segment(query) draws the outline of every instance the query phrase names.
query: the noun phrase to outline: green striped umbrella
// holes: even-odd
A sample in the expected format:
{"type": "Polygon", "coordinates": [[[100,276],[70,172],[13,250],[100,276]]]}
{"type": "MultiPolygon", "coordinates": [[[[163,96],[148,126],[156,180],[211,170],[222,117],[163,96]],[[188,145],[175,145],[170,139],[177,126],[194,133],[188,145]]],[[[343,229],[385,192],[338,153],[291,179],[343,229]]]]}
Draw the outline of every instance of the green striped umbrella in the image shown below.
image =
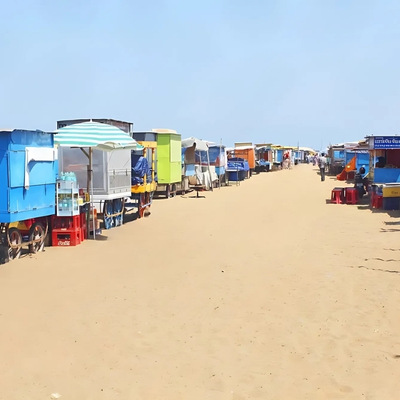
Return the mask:
{"type": "MultiPolygon", "coordinates": [[[[106,151],[125,149],[140,150],[144,148],[126,133],[118,128],[108,124],[89,121],[70,125],[57,129],[54,138],[55,144],[62,147],[76,147],[81,149],[88,157],[88,179],[87,186],[90,196],[90,202],[92,206],[92,213],[94,213],[93,200],[93,188],[92,184],[93,180],[92,157],[93,148],[106,151]],[[88,147],[88,152],[84,149],[88,147]]],[[[93,237],[95,240],[95,228],[93,231],[93,237]]],[[[90,221],[88,216],[87,224],[89,225],[90,221]]]]}
{"type": "Polygon", "coordinates": [[[107,124],[89,121],[80,123],[69,125],[56,130],[56,134],[54,138],[55,143],[60,146],[66,147],[97,148],[101,150],[108,151],[119,149],[130,149],[139,150],[144,148],[126,133],[117,127],[107,124]]]}

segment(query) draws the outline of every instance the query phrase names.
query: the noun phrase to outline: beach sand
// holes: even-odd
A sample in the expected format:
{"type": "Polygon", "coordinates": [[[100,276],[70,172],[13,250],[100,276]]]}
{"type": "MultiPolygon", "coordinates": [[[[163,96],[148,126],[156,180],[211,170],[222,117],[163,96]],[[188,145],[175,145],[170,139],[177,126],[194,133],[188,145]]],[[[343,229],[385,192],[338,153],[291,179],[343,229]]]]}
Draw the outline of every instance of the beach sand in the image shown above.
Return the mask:
{"type": "Polygon", "coordinates": [[[58,393],[65,399],[237,400],[252,399],[398,399],[400,395],[400,221],[398,212],[373,211],[366,205],[339,205],[326,203],[333,187],[346,185],[328,176],[325,182],[321,182],[316,168],[310,165],[299,165],[290,170],[259,174],[243,182],[204,193],[205,198],[192,198],[192,194],[154,201],[150,216],[104,232],[105,240],[89,240],[76,247],[63,248],[47,247],[43,253],[23,257],[0,267],[0,400],[47,399],[58,393]]]}

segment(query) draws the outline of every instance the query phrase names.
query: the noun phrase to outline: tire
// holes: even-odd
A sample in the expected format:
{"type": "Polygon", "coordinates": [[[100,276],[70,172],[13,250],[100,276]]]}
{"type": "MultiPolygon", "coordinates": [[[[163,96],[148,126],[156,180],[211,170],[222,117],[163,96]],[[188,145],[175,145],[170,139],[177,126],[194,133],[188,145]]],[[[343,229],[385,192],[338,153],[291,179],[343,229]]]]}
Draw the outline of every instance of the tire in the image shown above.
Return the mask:
{"type": "Polygon", "coordinates": [[[19,258],[21,254],[22,244],[22,236],[20,232],[17,228],[12,227],[8,229],[8,239],[11,244],[15,245],[19,245],[19,247],[14,248],[8,247],[8,255],[10,260],[19,258]]]}
{"type": "Polygon", "coordinates": [[[28,246],[31,253],[36,253],[42,251],[44,246],[45,232],[45,231],[42,224],[37,222],[31,226],[29,233],[29,241],[36,241],[28,246]]]}
{"type": "Polygon", "coordinates": [[[176,189],[176,184],[173,184],[172,187],[172,192],[171,197],[175,197],[176,195],[177,187],[176,189]]]}
{"type": "Polygon", "coordinates": [[[165,194],[167,199],[171,197],[171,189],[170,185],[166,185],[166,187],[165,194]]]}

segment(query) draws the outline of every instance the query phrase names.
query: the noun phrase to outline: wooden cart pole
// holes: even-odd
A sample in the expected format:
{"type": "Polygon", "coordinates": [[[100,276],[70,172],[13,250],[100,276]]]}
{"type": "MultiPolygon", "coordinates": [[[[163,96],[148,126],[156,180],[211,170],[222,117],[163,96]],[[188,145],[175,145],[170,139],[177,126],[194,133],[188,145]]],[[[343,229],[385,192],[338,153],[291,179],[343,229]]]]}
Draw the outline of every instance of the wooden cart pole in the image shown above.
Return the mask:
{"type": "MultiPolygon", "coordinates": [[[[210,180],[210,188],[212,192],[213,190],[213,185],[211,172],[210,167],[209,150],[207,147],[207,159],[208,169],[210,180]]],[[[201,161],[201,156],[200,158],[200,163],[201,161]]],[[[208,148],[208,145],[207,146],[208,148]]]]}

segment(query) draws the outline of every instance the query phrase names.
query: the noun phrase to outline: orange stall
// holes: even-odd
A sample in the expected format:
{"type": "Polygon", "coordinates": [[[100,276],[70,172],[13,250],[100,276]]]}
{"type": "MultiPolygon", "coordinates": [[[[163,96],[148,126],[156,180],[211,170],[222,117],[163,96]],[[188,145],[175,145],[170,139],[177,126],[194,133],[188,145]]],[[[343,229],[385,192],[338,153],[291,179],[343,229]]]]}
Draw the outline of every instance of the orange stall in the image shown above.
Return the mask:
{"type": "Polygon", "coordinates": [[[256,166],[255,147],[252,143],[235,143],[234,154],[235,157],[243,158],[243,159],[247,160],[250,169],[254,171],[256,166]]]}

